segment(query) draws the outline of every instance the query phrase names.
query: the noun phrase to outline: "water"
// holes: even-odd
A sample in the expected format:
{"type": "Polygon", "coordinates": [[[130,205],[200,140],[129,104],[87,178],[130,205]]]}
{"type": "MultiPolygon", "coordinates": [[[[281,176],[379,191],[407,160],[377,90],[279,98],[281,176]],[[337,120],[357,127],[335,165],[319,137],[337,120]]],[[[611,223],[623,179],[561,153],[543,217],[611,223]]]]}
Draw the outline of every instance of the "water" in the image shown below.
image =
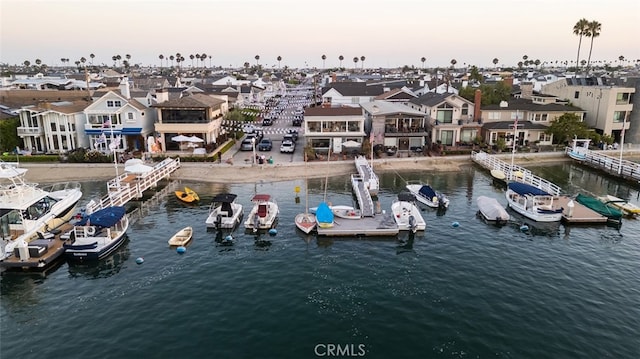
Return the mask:
{"type": "MultiPolygon", "coordinates": [[[[446,214],[426,209],[427,232],[415,238],[349,239],[317,239],[297,233],[292,218],[305,207],[304,180],[243,185],[184,183],[201,194],[200,206],[184,206],[171,193],[146,202],[145,215],[130,226],[128,242],[114,255],[96,266],[62,265],[45,276],[6,273],[2,278],[0,358],[311,358],[319,356],[362,356],[372,358],[490,358],[590,357],[633,358],[640,357],[640,235],[640,220],[627,219],[619,229],[603,226],[531,225],[531,231],[521,232],[522,219],[501,228],[485,224],[475,216],[477,195],[493,196],[506,203],[501,189],[493,186],[489,174],[473,167],[454,173],[388,173],[381,175],[380,203],[386,211],[406,180],[423,179],[447,194],[452,201],[446,214]],[[277,236],[263,235],[258,246],[254,237],[238,229],[234,247],[216,246],[214,232],[206,232],[204,223],[211,197],[221,191],[235,192],[248,213],[253,193],[271,193],[282,207],[277,236]],[[182,256],[167,246],[168,237],[187,224],[195,227],[194,240],[182,256]],[[296,204],[294,187],[303,188],[296,204]],[[146,260],[140,266],[134,262],[139,256],[146,260]]],[[[614,194],[638,202],[638,190],[580,167],[565,164],[529,169],[561,185],[568,193],[614,194]]],[[[326,198],[334,204],[349,204],[353,202],[348,176],[330,178],[326,198]]],[[[309,206],[315,206],[324,198],[323,180],[309,180],[309,206]]],[[[87,200],[105,192],[103,182],[83,183],[87,200]]]]}

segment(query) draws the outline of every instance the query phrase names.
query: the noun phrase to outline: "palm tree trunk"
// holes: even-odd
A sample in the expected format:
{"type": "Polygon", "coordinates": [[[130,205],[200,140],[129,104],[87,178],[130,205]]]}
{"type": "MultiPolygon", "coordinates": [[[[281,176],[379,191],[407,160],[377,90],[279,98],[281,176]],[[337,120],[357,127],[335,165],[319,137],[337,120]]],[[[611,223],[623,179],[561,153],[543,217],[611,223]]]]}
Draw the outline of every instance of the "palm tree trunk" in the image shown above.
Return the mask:
{"type": "Polygon", "coordinates": [[[588,59],[586,67],[586,74],[588,75],[590,68],[590,60],[592,52],[593,43],[594,37],[591,37],[590,49],[589,52],[588,59]]]}
{"type": "Polygon", "coordinates": [[[579,58],[581,45],[582,35],[579,38],[579,42],[577,55],[576,66],[576,78],[579,68],[579,58]]]}

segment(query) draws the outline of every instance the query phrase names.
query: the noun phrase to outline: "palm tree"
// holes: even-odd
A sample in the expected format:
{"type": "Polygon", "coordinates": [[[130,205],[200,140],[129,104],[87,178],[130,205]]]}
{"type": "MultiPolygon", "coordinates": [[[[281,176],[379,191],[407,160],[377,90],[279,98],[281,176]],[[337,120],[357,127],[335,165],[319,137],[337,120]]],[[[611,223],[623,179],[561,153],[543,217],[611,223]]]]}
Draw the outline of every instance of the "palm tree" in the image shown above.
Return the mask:
{"type": "Polygon", "coordinates": [[[26,60],[25,60],[23,64],[24,64],[24,66],[28,68],[29,66],[30,68],[30,63],[31,65],[30,61],[26,60]]]}
{"type": "MultiPolygon", "coordinates": [[[[121,55],[117,55],[116,57],[119,62],[122,58],[121,55]]],[[[120,67],[120,64],[119,65],[120,67]]]]}
{"type": "Polygon", "coordinates": [[[192,68],[194,67],[193,60],[195,59],[195,55],[191,54],[189,56],[190,60],[191,58],[192,64],[192,68]]]}
{"type": "MultiPolygon", "coordinates": [[[[585,36],[589,25],[589,21],[587,19],[583,18],[582,18],[575,24],[573,28],[573,32],[574,34],[579,36],[579,42],[577,55],[576,62],[576,66],[578,67],[579,65],[579,59],[581,44],[582,37],[585,36]]],[[[578,68],[576,68],[576,74],[577,72],[579,68],[578,68]]]]}
{"type": "Polygon", "coordinates": [[[364,69],[364,62],[366,58],[364,57],[366,56],[361,56],[360,58],[362,65],[362,69],[364,69]]]}
{"type": "Polygon", "coordinates": [[[95,57],[95,54],[91,53],[89,56],[91,59],[91,65],[93,65],[93,61],[95,57]]]}
{"type": "Polygon", "coordinates": [[[358,57],[354,57],[353,60],[354,64],[354,68],[355,70],[358,61],[359,61],[358,57]]]}
{"type": "Polygon", "coordinates": [[[173,69],[173,62],[175,58],[174,55],[170,55],[169,58],[169,59],[172,63],[171,66],[173,69]]]}
{"type": "Polygon", "coordinates": [[[339,55],[338,60],[339,58],[340,63],[340,67],[342,67],[342,61],[344,60],[344,56],[343,55],[339,55]]]}
{"type": "Polygon", "coordinates": [[[162,70],[162,62],[164,58],[164,55],[161,54],[160,53],[159,58],[161,61],[160,67],[162,70]]]}
{"type": "Polygon", "coordinates": [[[323,54],[321,57],[323,61],[323,70],[326,66],[325,65],[325,61],[327,57],[325,57],[327,56],[323,54]]]}
{"type": "Polygon", "coordinates": [[[622,55],[621,54],[618,58],[620,65],[618,66],[622,67],[622,63],[625,59],[626,58],[622,55]]]}
{"type": "Polygon", "coordinates": [[[536,67],[538,67],[540,65],[541,61],[538,59],[537,59],[533,62],[536,67]]]}
{"type": "Polygon", "coordinates": [[[127,60],[128,61],[130,61],[131,57],[131,55],[130,54],[126,54],[125,57],[127,60]]]}
{"type": "Polygon", "coordinates": [[[452,59],[450,62],[452,66],[450,67],[454,68],[456,63],[457,63],[457,60],[456,59],[452,59]]]}
{"type": "Polygon", "coordinates": [[[494,65],[494,67],[497,67],[498,62],[499,64],[499,60],[498,58],[494,58],[492,61],[492,62],[494,65]]]}
{"type": "Polygon", "coordinates": [[[250,66],[250,63],[249,62],[245,62],[244,65],[245,71],[247,71],[250,66]]]}
{"type": "Polygon", "coordinates": [[[422,63],[422,67],[424,70],[424,65],[426,61],[426,58],[425,57],[421,57],[421,59],[420,59],[422,63]]]}
{"type": "Polygon", "coordinates": [[[590,44],[590,48],[587,62],[586,71],[587,75],[589,72],[590,64],[590,60],[592,52],[593,42],[594,38],[599,36],[600,34],[601,28],[601,24],[595,20],[588,23],[586,36],[591,38],[590,44]]]}
{"type": "Polygon", "coordinates": [[[258,66],[260,57],[259,55],[255,55],[255,57],[254,57],[256,61],[256,66],[258,66]]]}
{"type": "Polygon", "coordinates": [[[202,53],[200,56],[200,58],[203,64],[202,65],[204,69],[206,66],[205,60],[207,59],[207,55],[206,53],[202,53]]]}
{"type": "Polygon", "coordinates": [[[212,55],[208,55],[208,56],[210,63],[210,67],[212,67],[212,55]]]}
{"type": "Polygon", "coordinates": [[[80,61],[83,65],[83,67],[86,62],[86,58],[85,57],[81,57],[80,60],[80,61]]]}
{"type": "Polygon", "coordinates": [[[280,65],[282,58],[282,56],[278,56],[277,58],[278,64],[279,70],[281,66],[280,65]]]}
{"type": "Polygon", "coordinates": [[[113,55],[112,58],[112,59],[114,62],[114,68],[116,67],[117,55],[113,55]]]}

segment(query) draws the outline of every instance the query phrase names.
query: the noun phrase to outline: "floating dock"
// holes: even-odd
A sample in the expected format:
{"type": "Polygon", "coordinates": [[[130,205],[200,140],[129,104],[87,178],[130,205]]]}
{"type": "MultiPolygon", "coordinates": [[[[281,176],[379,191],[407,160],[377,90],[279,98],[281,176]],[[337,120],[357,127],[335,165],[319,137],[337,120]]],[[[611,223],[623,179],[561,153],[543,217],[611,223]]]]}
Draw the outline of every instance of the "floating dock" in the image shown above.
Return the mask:
{"type": "Polygon", "coordinates": [[[573,199],[567,196],[560,196],[553,200],[563,207],[563,212],[562,221],[567,224],[605,224],[608,222],[608,218],[596,212],[574,200],[573,203],[573,210],[570,210],[569,203],[573,199]]]}
{"type": "Polygon", "coordinates": [[[494,156],[482,151],[478,152],[472,151],[471,155],[473,162],[478,164],[489,171],[496,170],[502,171],[505,175],[507,180],[516,180],[519,182],[526,183],[556,196],[560,195],[561,189],[559,186],[545,179],[535,175],[530,171],[523,167],[507,163],[494,156]]]}
{"type": "Polygon", "coordinates": [[[350,219],[334,218],[334,226],[330,228],[317,228],[318,236],[334,236],[357,237],[380,236],[396,236],[399,232],[398,226],[390,213],[384,213],[369,217],[364,217],[360,219],[350,219]]]}

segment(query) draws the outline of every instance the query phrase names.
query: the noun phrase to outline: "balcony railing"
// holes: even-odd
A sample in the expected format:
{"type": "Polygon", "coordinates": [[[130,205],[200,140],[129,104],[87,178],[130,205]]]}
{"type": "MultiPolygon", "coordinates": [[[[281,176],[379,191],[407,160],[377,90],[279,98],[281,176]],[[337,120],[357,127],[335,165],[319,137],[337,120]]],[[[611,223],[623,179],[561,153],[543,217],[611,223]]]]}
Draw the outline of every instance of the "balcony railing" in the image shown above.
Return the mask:
{"type": "Polygon", "coordinates": [[[42,128],[38,127],[19,127],[18,126],[17,131],[18,136],[38,136],[44,134],[44,130],[42,128]]]}

